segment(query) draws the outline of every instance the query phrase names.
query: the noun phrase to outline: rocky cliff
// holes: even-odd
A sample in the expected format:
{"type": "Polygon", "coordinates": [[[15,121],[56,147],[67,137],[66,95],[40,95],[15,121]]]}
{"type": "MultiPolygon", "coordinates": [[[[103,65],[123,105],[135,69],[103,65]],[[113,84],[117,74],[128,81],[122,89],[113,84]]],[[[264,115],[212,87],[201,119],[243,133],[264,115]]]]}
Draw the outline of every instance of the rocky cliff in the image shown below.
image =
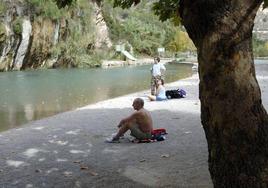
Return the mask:
{"type": "Polygon", "coordinates": [[[84,58],[81,54],[92,54],[96,50],[103,48],[110,48],[112,45],[108,35],[108,29],[102,15],[101,9],[98,4],[90,0],[84,0],[68,9],[61,10],[57,10],[56,6],[53,2],[48,0],[45,5],[38,7],[41,2],[30,0],[25,1],[17,0],[5,0],[0,3],[0,71],[20,70],[30,68],[71,67],[75,67],[79,66],[79,59],[84,58]]]}

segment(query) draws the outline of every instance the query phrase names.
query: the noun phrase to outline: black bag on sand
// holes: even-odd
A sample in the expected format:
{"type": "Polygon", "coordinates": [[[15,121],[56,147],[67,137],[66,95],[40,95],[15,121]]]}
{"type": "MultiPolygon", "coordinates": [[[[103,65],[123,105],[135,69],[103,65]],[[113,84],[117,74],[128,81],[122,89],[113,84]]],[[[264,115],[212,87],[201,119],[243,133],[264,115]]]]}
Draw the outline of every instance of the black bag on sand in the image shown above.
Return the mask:
{"type": "Polygon", "coordinates": [[[168,99],[179,98],[184,98],[186,95],[186,91],[185,91],[182,89],[178,89],[176,90],[168,90],[166,91],[166,95],[168,99]]]}

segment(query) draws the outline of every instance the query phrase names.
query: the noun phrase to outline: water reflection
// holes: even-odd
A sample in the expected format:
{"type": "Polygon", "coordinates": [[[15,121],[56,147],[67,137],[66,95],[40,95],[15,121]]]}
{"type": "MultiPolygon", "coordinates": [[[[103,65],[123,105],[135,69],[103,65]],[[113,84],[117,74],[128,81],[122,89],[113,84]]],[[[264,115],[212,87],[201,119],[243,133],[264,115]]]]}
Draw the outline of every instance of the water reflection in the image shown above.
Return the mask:
{"type": "MultiPolygon", "coordinates": [[[[33,120],[35,120],[86,105],[95,102],[150,88],[150,66],[140,66],[136,67],[116,68],[107,70],[99,69],[90,69],[86,70],[74,69],[32,71],[0,73],[0,97],[1,95],[0,102],[0,131],[15,127],[33,120]]],[[[191,75],[191,65],[167,65],[167,69],[166,82],[174,81],[191,75]]]]}
{"type": "Polygon", "coordinates": [[[26,119],[29,121],[33,120],[34,114],[34,109],[32,105],[30,104],[26,104],[24,107],[24,111],[26,119]]]}

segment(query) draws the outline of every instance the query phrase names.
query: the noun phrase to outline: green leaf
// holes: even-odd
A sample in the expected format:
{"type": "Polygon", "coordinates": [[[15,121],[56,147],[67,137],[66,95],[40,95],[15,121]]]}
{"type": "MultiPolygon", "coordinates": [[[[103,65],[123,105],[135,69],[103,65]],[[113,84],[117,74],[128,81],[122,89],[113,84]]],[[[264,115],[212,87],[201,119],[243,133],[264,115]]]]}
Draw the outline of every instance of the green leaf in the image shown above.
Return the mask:
{"type": "Polygon", "coordinates": [[[132,5],[136,5],[140,3],[140,0],[114,0],[114,7],[120,7],[124,9],[126,8],[130,8],[132,5]]]}
{"type": "Polygon", "coordinates": [[[179,21],[179,4],[180,0],[159,0],[159,1],[154,3],[153,9],[156,14],[157,15],[158,15],[161,21],[164,21],[168,19],[174,20],[175,22],[179,21]]]}
{"type": "MultiPolygon", "coordinates": [[[[156,15],[158,15],[160,20],[163,21],[165,21],[169,19],[173,21],[176,24],[174,25],[179,25],[180,21],[179,12],[179,4],[180,0],[159,0],[153,3],[153,9],[156,15]]],[[[133,5],[136,5],[140,3],[142,1],[138,0],[114,0],[114,7],[129,8],[133,5]]]]}

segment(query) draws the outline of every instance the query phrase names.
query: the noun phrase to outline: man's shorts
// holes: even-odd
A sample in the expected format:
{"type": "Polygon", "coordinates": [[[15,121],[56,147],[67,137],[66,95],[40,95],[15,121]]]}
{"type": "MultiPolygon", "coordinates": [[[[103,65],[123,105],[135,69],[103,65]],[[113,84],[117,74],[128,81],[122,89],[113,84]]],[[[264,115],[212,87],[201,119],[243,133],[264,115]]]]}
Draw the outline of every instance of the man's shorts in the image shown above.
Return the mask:
{"type": "Polygon", "coordinates": [[[153,138],[152,137],[151,133],[145,133],[140,130],[138,126],[139,125],[134,124],[136,125],[134,125],[130,128],[131,132],[131,133],[130,135],[135,137],[136,138],[140,140],[149,139],[153,138]]]}

